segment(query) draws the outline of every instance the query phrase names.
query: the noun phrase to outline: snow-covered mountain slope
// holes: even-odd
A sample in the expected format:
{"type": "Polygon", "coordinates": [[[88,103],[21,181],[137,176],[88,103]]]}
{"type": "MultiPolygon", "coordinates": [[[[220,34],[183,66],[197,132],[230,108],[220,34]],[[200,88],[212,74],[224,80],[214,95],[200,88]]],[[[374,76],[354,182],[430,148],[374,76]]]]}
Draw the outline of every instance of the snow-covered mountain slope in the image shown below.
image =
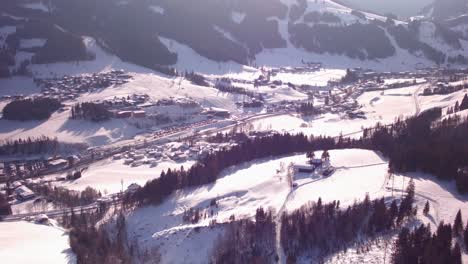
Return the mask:
{"type": "Polygon", "coordinates": [[[68,241],[68,236],[60,227],[49,226],[20,221],[22,222],[4,222],[0,223],[0,258],[7,263],[48,263],[52,264],[75,263],[76,259],[74,254],[71,250],[68,241]]]}
{"type": "MultiPolygon", "coordinates": [[[[305,154],[255,161],[228,169],[217,182],[194,189],[187,189],[173,194],[160,205],[144,207],[130,213],[127,218],[128,236],[130,241],[137,241],[142,250],[149,253],[149,258],[160,255],[162,263],[184,263],[187,259],[191,263],[205,263],[212,255],[218,237],[222,236],[226,230],[223,224],[229,222],[232,215],[237,219],[252,218],[258,207],[270,208],[277,214],[294,210],[307,203],[316,201],[320,197],[324,203],[340,200],[340,208],[345,208],[357,200],[362,200],[367,193],[373,199],[384,197],[389,200],[401,198],[404,194],[403,190],[411,178],[416,182],[416,205],[421,209],[428,200],[432,209],[426,217],[421,211],[413,222],[429,224],[435,229],[439,221],[451,222],[460,208],[464,215],[468,214],[468,208],[465,202],[467,196],[453,195],[457,192],[453,183],[440,182],[428,175],[414,173],[395,176],[394,181],[389,180],[387,172],[388,164],[379,154],[371,151],[356,149],[330,151],[332,165],[337,168],[336,172],[328,178],[296,177],[297,188],[292,189],[288,187],[283,168],[291,162],[299,163],[305,161],[305,154]],[[201,220],[197,223],[183,222],[183,215],[190,210],[200,210],[201,220]],[[216,200],[216,206],[212,205],[212,200],[216,200]]],[[[351,249],[336,257],[332,256],[326,263],[356,263],[360,260],[364,260],[368,263],[382,263],[384,251],[383,242],[370,253],[355,254],[356,250],[351,249]]],[[[310,258],[297,263],[311,263],[310,258]]],[[[138,263],[147,263],[139,259],[138,263]]]]}
{"type": "Polygon", "coordinates": [[[205,263],[211,255],[211,251],[218,236],[223,234],[222,225],[216,228],[208,228],[213,219],[219,224],[229,222],[232,215],[237,219],[249,218],[255,215],[256,208],[271,208],[277,212],[285,210],[292,210],[310,201],[316,200],[321,196],[326,202],[336,199],[341,199],[343,205],[350,204],[356,199],[362,199],[366,192],[376,193],[381,189],[385,179],[386,163],[374,152],[363,150],[343,150],[331,152],[333,166],[342,168],[329,178],[325,179],[315,179],[306,178],[298,180],[300,187],[295,191],[289,189],[285,174],[286,170],[281,171],[281,162],[285,168],[290,162],[306,161],[304,154],[287,157],[255,161],[228,169],[215,183],[194,189],[183,190],[171,196],[159,206],[151,206],[139,209],[131,213],[127,218],[128,234],[130,241],[137,240],[143,251],[153,252],[158,251],[161,255],[163,263],[184,263],[187,259],[192,263],[205,263]],[[191,208],[201,210],[202,220],[195,224],[184,222],[182,215],[191,208]],[[217,206],[209,206],[215,198],[217,206]],[[195,227],[201,229],[196,232],[195,227]],[[203,244],[196,243],[203,240],[203,244]]]}
{"type": "Polygon", "coordinates": [[[396,15],[400,17],[407,17],[414,16],[421,12],[423,8],[434,2],[433,0],[413,0],[411,1],[401,0],[383,1],[367,0],[339,0],[349,6],[359,9],[367,10],[382,14],[386,14],[390,13],[396,15]]]}
{"type": "Polygon", "coordinates": [[[8,67],[12,73],[19,70],[22,62],[30,60],[34,63],[45,63],[75,60],[93,60],[94,52],[86,48],[88,44],[85,38],[81,45],[78,36],[91,35],[107,50],[124,60],[149,68],[159,69],[162,65],[191,70],[214,73],[226,68],[238,68],[242,65],[300,65],[304,62],[322,62],[327,66],[375,68],[379,70],[399,70],[444,63],[457,64],[466,62],[464,50],[468,48],[465,41],[458,33],[464,28],[448,27],[439,35],[440,28],[433,34],[425,34],[427,27],[435,27],[431,21],[422,25],[390,20],[385,17],[371,13],[355,10],[330,0],[304,0],[298,1],[274,0],[263,6],[265,0],[252,1],[239,1],[232,5],[229,1],[200,1],[196,7],[185,5],[182,0],[125,1],[105,0],[91,7],[85,2],[52,0],[52,20],[43,9],[32,9],[30,5],[22,5],[23,1],[8,1],[0,20],[1,43],[7,45],[8,49],[17,51],[8,67]],[[40,27],[26,19],[40,21],[40,27]],[[51,57],[51,50],[58,53],[51,57]],[[128,16],[138,18],[129,20],[128,16]],[[453,46],[454,41],[461,44],[453,46]]]}

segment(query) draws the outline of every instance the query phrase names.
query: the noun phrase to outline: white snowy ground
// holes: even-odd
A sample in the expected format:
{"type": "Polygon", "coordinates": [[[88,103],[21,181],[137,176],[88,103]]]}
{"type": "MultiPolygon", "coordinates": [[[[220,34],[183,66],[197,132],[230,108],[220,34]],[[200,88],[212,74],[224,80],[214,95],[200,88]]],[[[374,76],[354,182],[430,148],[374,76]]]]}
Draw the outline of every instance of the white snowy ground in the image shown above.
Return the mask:
{"type": "Polygon", "coordinates": [[[253,122],[254,129],[261,130],[275,130],[273,131],[296,133],[301,132],[307,134],[332,136],[347,135],[359,137],[362,133],[354,133],[361,131],[363,127],[365,128],[374,126],[378,122],[385,124],[392,123],[398,117],[402,117],[414,115],[416,110],[413,94],[418,88],[418,86],[414,86],[405,88],[389,90],[384,93],[380,91],[366,92],[357,99],[358,103],[363,106],[361,110],[365,112],[366,119],[351,119],[339,114],[328,113],[312,118],[301,118],[300,116],[284,115],[260,120],[253,122]]]}
{"type": "MultiPolygon", "coordinates": [[[[382,124],[389,124],[393,122],[399,117],[409,117],[416,113],[416,105],[414,95],[417,92],[422,92],[421,86],[412,86],[410,87],[388,90],[383,93],[379,91],[366,92],[357,99],[358,103],[362,106],[361,110],[365,113],[366,119],[351,119],[338,114],[328,113],[312,118],[302,118],[296,115],[281,115],[252,122],[254,130],[272,130],[280,132],[301,133],[317,135],[339,136],[341,132],[344,136],[358,137],[363,134],[359,132],[364,128],[373,127],[378,121],[382,124]]],[[[454,106],[456,101],[460,103],[466,92],[462,90],[449,95],[418,96],[417,99],[421,112],[434,107],[440,107],[445,108],[454,106]]],[[[463,115],[463,113],[458,114],[463,115]]]]}
{"type": "MultiPolygon", "coordinates": [[[[302,176],[297,179],[298,187],[291,192],[285,179],[285,172],[279,172],[282,163],[286,167],[291,162],[305,162],[305,155],[301,154],[280,158],[260,160],[228,169],[217,182],[197,188],[180,191],[166,199],[161,205],[142,208],[131,213],[128,218],[129,237],[137,239],[141,247],[150,251],[158,247],[164,263],[205,263],[218,234],[222,233],[221,226],[214,229],[207,227],[213,218],[219,223],[227,222],[230,215],[235,215],[236,219],[252,217],[258,207],[271,208],[277,212],[296,209],[309,202],[316,201],[320,196],[324,203],[339,199],[342,208],[364,198],[367,192],[372,199],[391,196],[392,181],[388,180],[387,170],[388,164],[379,154],[372,151],[353,149],[330,151],[331,162],[338,170],[332,175],[325,179],[302,176]],[[190,208],[198,208],[202,210],[202,214],[207,213],[207,218],[194,225],[182,222],[182,213],[190,208]],[[217,198],[218,207],[209,207],[210,201],[217,198]],[[200,227],[200,231],[195,231],[193,227],[200,227]],[[209,216],[212,209],[215,216],[209,216]],[[202,240],[203,246],[196,242],[202,240]]],[[[419,221],[435,224],[441,221],[452,222],[458,209],[462,209],[463,215],[468,217],[468,197],[457,195],[453,182],[441,182],[431,176],[419,174],[395,175],[394,188],[394,196],[399,198],[402,194],[401,190],[407,186],[410,176],[415,179],[417,205],[421,209],[428,198],[431,204],[431,212],[429,217],[418,214],[419,221]]],[[[344,257],[347,261],[341,263],[355,263],[366,259],[366,263],[382,263],[383,251],[374,252],[369,255],[358,255],[351,249],[344,257]]],[[[332,263],[340,263],[336,258],[332,263]]]]}
{"type": "Polygon", "coordinates": [[[39,201],[35,202],[35,198],[30,200],[24,201],[18,201],[18,200],[11,205],[13,215],[14,214],[22,214],[34,212],[43,212],[48,210],[52,210],[56,209],[53,203],[49,203],[45,201],[39,201]]]}
{"type": "Polygon", "coordinates": [[[325,69],[320,71],[309,73],[300,74],[292,73],[279,73],[271,78],[272,81],[276,80],[280,80],[284,83],[290,82],[297,85],[305,85],[322,86],[326,86],[329,80],[336,80],[340,79],[346,75],[346,71],[342,69],[325,69]]]}
{"type": "Polygon", "coordinates": [[[445,95],[420,96],[418,98],[420,103],[421,111],[422,111],[435,107],[440,107],[444,108],[449,107],[454,107],[457,100],[460,104],[465,94],[468,93],[468,89],[464,89],[451,94],[445,95]]]}
{"type": "MultiPolygon", "coordinates": [[[[123,189],[126,190],[129,185],[133,183],[136,183],[142,186],[148,181],[155,178],[158,178],[163,170],[172,169],[180,169],[181,165],[186,169],[193,165],[194,161],[188,161],[180,163],[176,163],[172,161],[165,161],[158,163],[157,167],[150,168],[149,165],[143,165],[139,167],[131,167],[128,165],[124,165],[123,160],[117,160],[108,159],[92,164],[89,168],[84,171],[81,178],[75,181],[55,182],[54,185],[65,187],[69,189],[81,191],[87,187],[91,187],[100,191],[104,194],[107,193],[109,194],[116,193],[122,190],[122,180],[123,182],[123,189]]],[[[53,178],[60,176],[66,176],[66,174],[54,174],[47,177],[53,178]]]]}
{"type": "Polygon", "coordinates": [[[364,150],[340,150],[330,152],[332,159],[332,164],[338,168],[338,172],[326,179],[309,179],[305,178],[298,180],[299,187],[291,194],[285,176],[285,171],[277,173],[282,162],[285,168],[291,162],[305,162],[305,155],[301,154],[280,158],[260,160],[231,168],[225,171],[222,177],[214,183],[197,188],[184,190],[170,196],[159,206],[142,208],[130,214],[128,220],[129,234],[130,238],[137,238],[143,249],[152,249],[158,247],[165,263],[181,263],[187,260],[191,263],[205,263],[216,237],[212,234],[219,232],[208,228],[209,220],[216,219],[218,223],[228,222],[231,215],[235,215],[236,219],[252,217],[258,207],[271,208],[277,212],[294,209],[310,201],[316,201],[320,195],[326,201],[337,199],[351,202],[355,199],[362,199],[366,192],[379,192],[383,187],[387,165],[378,155],[373,152],[364,150]],[[195,225],[183,223],[182,218],[183,211],[191,208],[198,208],[209,215],[212,209],[215,217],[208,216],[195,225]],[[203,251],[198,244],[193,242],[193,236],[204,236],[203,251]],[[209,207],[211,200],[216,198],[218,207],[209,207]],[[194,229],[195,226],[203,227],[198,234],[194,229]]]}
{"type": "Polygon", "coordinates": [[[71,264],[76,262],[75,256],[69,247],[68,236],[63,230],[57,227],[35,224],[21,221],[19,222],[0,222],[0,258],[3,263],[28,264],[32,263],[49,264],[62,264],[67,263],[71,264]]]}

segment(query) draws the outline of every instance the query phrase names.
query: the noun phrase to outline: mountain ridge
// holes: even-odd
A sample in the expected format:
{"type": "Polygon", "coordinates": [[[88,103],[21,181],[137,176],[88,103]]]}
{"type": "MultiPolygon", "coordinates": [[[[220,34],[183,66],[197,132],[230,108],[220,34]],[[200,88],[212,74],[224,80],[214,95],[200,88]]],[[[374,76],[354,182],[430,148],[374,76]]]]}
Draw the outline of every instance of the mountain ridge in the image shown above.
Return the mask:
{"type": "MultiPolygon", "coordinates": [[[[175,66],[180,58],[160,38],[168,39],[187,46],[203,57],[218,63],[234,62],[243,65],[257,65],[267,53],[281,50],[295,54],[305,54],[306,59],[327,55],[340,56],[361,62],[395,60],[405,64],[409,56],[427,66],[445,64],[465,64],[464,48],[468,48],[467,33],[459,30],[461,22],[453,26],[428,20],[405,22],[349,8],[331,0],[310,1],[250,0],[222,1],[204,0],[194,5],[182,0],[172,0],[118,1],[114,0],[92,1],[52,0],[46,5],[40,1],[19,1],[7,0],[6,11],[0,17],[0,27],[16,27],[16,31],[4,37],[4,48],[0,56],[9,57],[9,64],[0,68],[8,67],[13,72],[11,63],[18,51],[26,51],[18,47],[21,40],[31,38],[47,39],[46,45],[26,52],[35,52],[31,63],[45,63],[57,62],[60,58],[51,58],[47,49],[60,50],[60,45],[55,44],[50,35],[54,28],[63,28],[57,39],[67,39],[71,43],[62,46],[76,56],[62,56],[67,60],[85,60],[93,58],[84,51],[77,38],[87,35],[95,38],[101,46],[126,61],[152,69],[175,66]],[[429,38],[420,35],[430,27],[429,38]],[[36,3],[33,9],[30,3],[36,3]]],[[[297,57],[298,62],[305,57],[297,57]]]]}

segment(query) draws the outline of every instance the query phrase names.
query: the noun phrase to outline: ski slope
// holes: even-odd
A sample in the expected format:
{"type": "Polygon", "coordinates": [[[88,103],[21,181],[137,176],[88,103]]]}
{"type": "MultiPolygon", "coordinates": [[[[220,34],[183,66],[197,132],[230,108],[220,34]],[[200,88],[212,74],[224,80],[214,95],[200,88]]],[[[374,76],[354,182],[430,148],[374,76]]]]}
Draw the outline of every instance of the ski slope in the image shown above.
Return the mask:
{"type": "Polygon", "coordinates": [[[285,175],[285,171],[279,172],[281,165],[286,166],[292,162],[305,162],[305,154],[301,154],[284,157],[254,161],[227,169],[215,183],[192,189],[181,190],[167,198],[161,205],[142,208],[130,213],[127,219],[128,233],[130,238],[138,239],[140,246],[150,251],[155,248],[159,248],[159,252],[162,256],[162,261],[166,263],[181,263],[188,259],[193,263],[205,263],[216,237],[213,233],[221,232],[215,228],[214,231],[208,227],[210,221],[216,219],[217,223],[229,222],[229,216],[234,215],[236,219],[252,217],[258,207],[271,208],[277,212],[283,210],[292,210],[308,202],[315,201],[321,194],[325,200],[340,199],[352,201],[363,198],[366,192],[380,191],[384,182],[387,165],[378,154],[371,151],[355,149],[330,151],[332,164],[338,168],[337,172],[328,179],[298,179],[299,187],[292,191],[288,185],[285,175]],[[207,213],[207,218],[195,224],[182,222],[183,211],[191,208],[198,208],[207,213]],[[198,245],[190,242],[193,236],[204,236],[203,240],[205,244],[210,245],[201,250],[198,245]],[[217,207],[209,207],[212,198],[217,200],[217,207]],[[200,227],[199,233],[194,231],[194,227],[200,227]]]}
{"type": "Polygon", "coordinates": [[[76,262],[75,256],[70,249],[68,242],[68,234],[58,227],[42,225],[22,221],[18,222],[0,222],[0,258],[3,263],[28,264],[33,263],[62,264],[67,263],[71,264],[76,262]]]}
{"type": "MultiPolygon", "coordinates": [[[[253,161],[224,171],[223,176],[214,183],[197,188],[182,190],[170,196],[160,205],[141,208],[128,214],[128,234],[131,240],[136,238],[142,248],[152,253],[157,248],[164,263],[180,263],[190,258],[190,263],[205,263],[218,236],[223,234],[222,224],[212,228],[208,227],[210,221],[216,219],[218,224],[228,222],[230,216],[234,215],[236,219],[253,217],[258,207],[269,208],[277,212],[282,212],[294,210],[307,203],[316,201],[320,197],[324,203],[339,200],[342,209],[358,200],[362,200],[367,193],[373,199],[385,197],[389,199],[399,198],[403,195],[410,178],[414,179],[416,187],[416,205],[421,209],[428,199],[432,207],[428,218],[420,212],[417,217],[417,221],[435,226],[440,221],[451,222],[460,208],[464,216],[468,216],[468,196],[457,195],[453,182],[441,182],[429,175],[414,173],[396,175],[393,182],[387,175],[388,162],[376,152],[356,149],[330,151],[331,163],[338,170],[328,178],[311,178],[307,176],[298,176],[295,181],[299,186],[292,190],[288,187],[284,174],[281,170],[281,164],[286,165],[292,162],[305,162],[305,154],[299,154],[286,157],[253,161]],[[199,208],[202,213],[202,219],[199,223],[192,224],[182,222],[183,212],[191,208],[199,208]],[[217,199],[217,207],[209,206],[212,199],[217,199]],[[196,241],[204,241],[203,246],[199,245],[196,241]],[[196,226],[199,231],[193,231],[196,226]],[[207,218],[203,217],[206,212],[207,218]]],[[[351,249],[348,254],[340,255],[341,262],[332,257],[328,263],[357,263],[364,260],[368,263],[382,263],[383,247],[376,245],[375,250],[361,256],[351,249]]],[[[310,263],[305,259],[304,263],[310,263]]]]}
{"type": "MultiPolygon", "coordinates": [[[[82,191],[87,187],[91,187],[99,191],[104,194],[114,194],[127,189],[127,187],[133,183],[139,184],[141,186],[151,179],[158,178],[162,171],[166,171],[168,169],[180,169],[180,167],[189,168],[195,161],[189,161],[178,163],[171,161],[164,161],[158,162],[157,166],[151,167],[148,165],[144,165],[137,167],[132,167],[128,165],[125,165],[123,160],[117,160],[107,159],[93,164],[83,171],[81,178],[74,181],[54,182],[55,185],[64,187],[68,189],[82,191]]],[[[53,174],[47,178],[54,179],[59,176],[67,176],[63,173],[61,174],[53,174]]]]}

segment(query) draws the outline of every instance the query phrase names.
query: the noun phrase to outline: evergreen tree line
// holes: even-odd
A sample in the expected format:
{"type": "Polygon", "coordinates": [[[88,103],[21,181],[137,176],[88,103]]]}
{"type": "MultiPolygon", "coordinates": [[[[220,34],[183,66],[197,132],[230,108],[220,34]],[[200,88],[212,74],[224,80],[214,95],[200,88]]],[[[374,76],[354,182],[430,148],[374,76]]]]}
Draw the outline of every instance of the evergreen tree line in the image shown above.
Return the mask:
{"type": "Polygon", "coordinates": [[[422,171],[427,173],[431,173],[441,179],[455,179],[459,191],[463,193],[468,191],[468,180],[466,175],[458,173],[459,169],[468,166],[468,142],[467,138],[468,132],[468,118],[462,118],[458,116],[448,117],[440,121],[441,113],[441,108],[435,108],[422,113],[418,116],[409,118],[404,120],[399,119],[394,124],[387,126],[378,125],[372,129],[365,129],[362,143],[363,147],[380,151],[390,159],[389,166],[391,171],[396,172],[422,171]]]}
{"type": "Polygon", "coordinates": [[[215,245],[210,263],[227,263],[231,264],[252,263],[276,263],[278,259],[275,246],[276,236],[275,222],[271,211],[266,211],[262,208],[258,208],[255,217],[255,221],[248,219],[236,220],[231,215],[231,222],[227,224],[226,232],[213,244],[215,245]]]}
{"type": "Polygon", "coordinates": [[[462,100],[458,110],[461,111],[468,109],[468,94],[465,94],[464,98],[462,100]]]}
{"type": "Polygon", "coordinates": [[[306,102],[308,103],[301,103],[299,107],[297,108],[297,112],[303,115],[307,116],[314,115],[320,113],[320,111],[313,106],[315,105],[311,102],[306,102]]]}
{"type": "Polygon", "coordinates": [[[57,99],[49,98],[35,98],[33,99],[29,98],[27,99],[23,99],[15,100],[9,103],[4,107],[3,112],[3,118],[9,120],[25,121],[32,120],[39,120],[48,119],[52,113],[59,109],[62,105],[57,99]]]}
{"type": "MultiPolygon", "coordinates": [[[[256,97],[254,92],[248,90],[244,88],[232,85],[229,86],[221,85],[218,84],[214,87],[220,91],[228,93],[235,94],[245,95],[253,98],[256,97]]],[[[257,96],[260,97],[260,96],[261,95],[257,96]]]]}
{"type": "Polygon", "coordinates": [[[464,98],[462,99],[461,104],[457,101],[454,106],[455,107],[448,107],[447,112],[447,114],[453,114],[458,112],[461,111],[468,109],[468,94],[465,94],[464,98]]]}
{"type": "Polygon", "coordinates": [[[13,212],[12,211],[11,207],[7,199],[7,196],[0,192],[0,221],[2,215],[9,215],[13,212]]]}
{"type": "Polygon", "coordinates": [[[435,233],[432,233],[430,225],[421,225],[413,230],[405,227],[399,233],[392,256],[392,263],[396,264],[413,263],[453,264],[462,264],[461,254],[463,245],[465,250],[468,250],[468,222],[464,229],[461,211],[459,210],[454,221],[453,225],[449,224],[440,223],[435,233]]]}
{"type": "Polygon", "coordinates": [[[190,81],[194,84],[200,86],[204,86],[209,87],[210,85],[206,80],[204,76],[195,72],[191,71],[193,72],[185,72],[184,76],[185,76],[186,79],[190,81]]]}
{"type": "Polygon", "coordinates": [[[81,103],[78,103],[73,106],[71,110],[71,118],[74,119],[80,119],[89,120],[94,122],[98,122],[108,120],[112,117],[112,113],[102,104],[99,104],[91,102],[85,102],[81,103]]]}
{"type": "MultiPolygon", "coordinates": [[[[222,92],[236,94],[241,94],[246,95],[250,97],[255,97],[255,93],[244,88],[232,85],[221,85],[220,83],[216,83],[215,88],[221,91],[222,92]]],[[[221,81],[229,81],[229,78],[221,78],[221,81]]]]}
{"type": "Polygon", "coordinates": [[[304,152],[312,150],[348,148],[359,146],[357,141],[349,139],[341,139],[336,142],[332,137],[311,137],[309,138],[302,134],[293,135],[287,134],[279,134],[263,137],[250,138],[236,146],[213,153],[208,154],[206,157],[199,161],[187,170],[182,167],[180,170],[169,170],[161,172],[160,177],[148,182],[138,191],[124,199],[126,203],[133,204],[133,203],[142,204],[154,203],[158,204],[175,190],[202,185],[215,182],[223,170],[231,166],[240,164],[257,159],[286,155],[298,152],[304,152]]]}
{"type": "Polygon", "coordinates": [[[32,138],[28,137],[27,139],[21,139],[9,140],[4,142],[0,146],[0,155],[13,155],[20,154],[24,155],[29,154],[35,154],[56,153],[59,149],[59,143],[57,138],[51,138],[44,136],[37,138],[32,138]]]}
{"type": "Polygon", "coordinates": [[[69,190],[63,187],[60,187],[47,185],[33,184],[35,185],[28,186],[37,194],[52,200],[56,203],[63,206],[70,207],[83,206],[88,205],[94,202],[102,196],[100,192],[90,187],[86,187],[86,189],[80,192],[80,191],[69,190]]]}
{"type": "Polygon", "coordinates": [[[313,250],[318,250],[319,254],[319,259],[345,249],[361,235],[374,236],[393,229],[402,225],[405,220],[415,215],[417,209],[413,207],[414,197],[415,191],[414,184],[412,181],[408,187],[406,197],[398,204],[394,199],[389,207],[387,206],[384,198],[371,201],[368,194],[362,202],[356,202],[345,209],[341,209],[339,201],[335,201],[328,204],[322,204],[320,197],[316,203],[306,205],[295,211],[290,213],[286,213],[281,216],[281,243],[289,262],[294,264],[298,257],[313,250]]]}
{"type": "Polygon", "coordinates": [[[77,264],[89,264],[96,263],[111,264],[115,263],[128,264],[132,263],[127,244],[127,235],[126,220],[122,213],[117,213],[115,220],[115,233],[110,234],[107,227],[103,225],[97,227],[97,223],[101,220],[108,210],[107,206],[103,205],[95,211],[82,211],[78,213],[72,210],[61,218],[61,225],[70,230],[69,235],[69,243],[72,250],[75,254],[77,264]]]}

